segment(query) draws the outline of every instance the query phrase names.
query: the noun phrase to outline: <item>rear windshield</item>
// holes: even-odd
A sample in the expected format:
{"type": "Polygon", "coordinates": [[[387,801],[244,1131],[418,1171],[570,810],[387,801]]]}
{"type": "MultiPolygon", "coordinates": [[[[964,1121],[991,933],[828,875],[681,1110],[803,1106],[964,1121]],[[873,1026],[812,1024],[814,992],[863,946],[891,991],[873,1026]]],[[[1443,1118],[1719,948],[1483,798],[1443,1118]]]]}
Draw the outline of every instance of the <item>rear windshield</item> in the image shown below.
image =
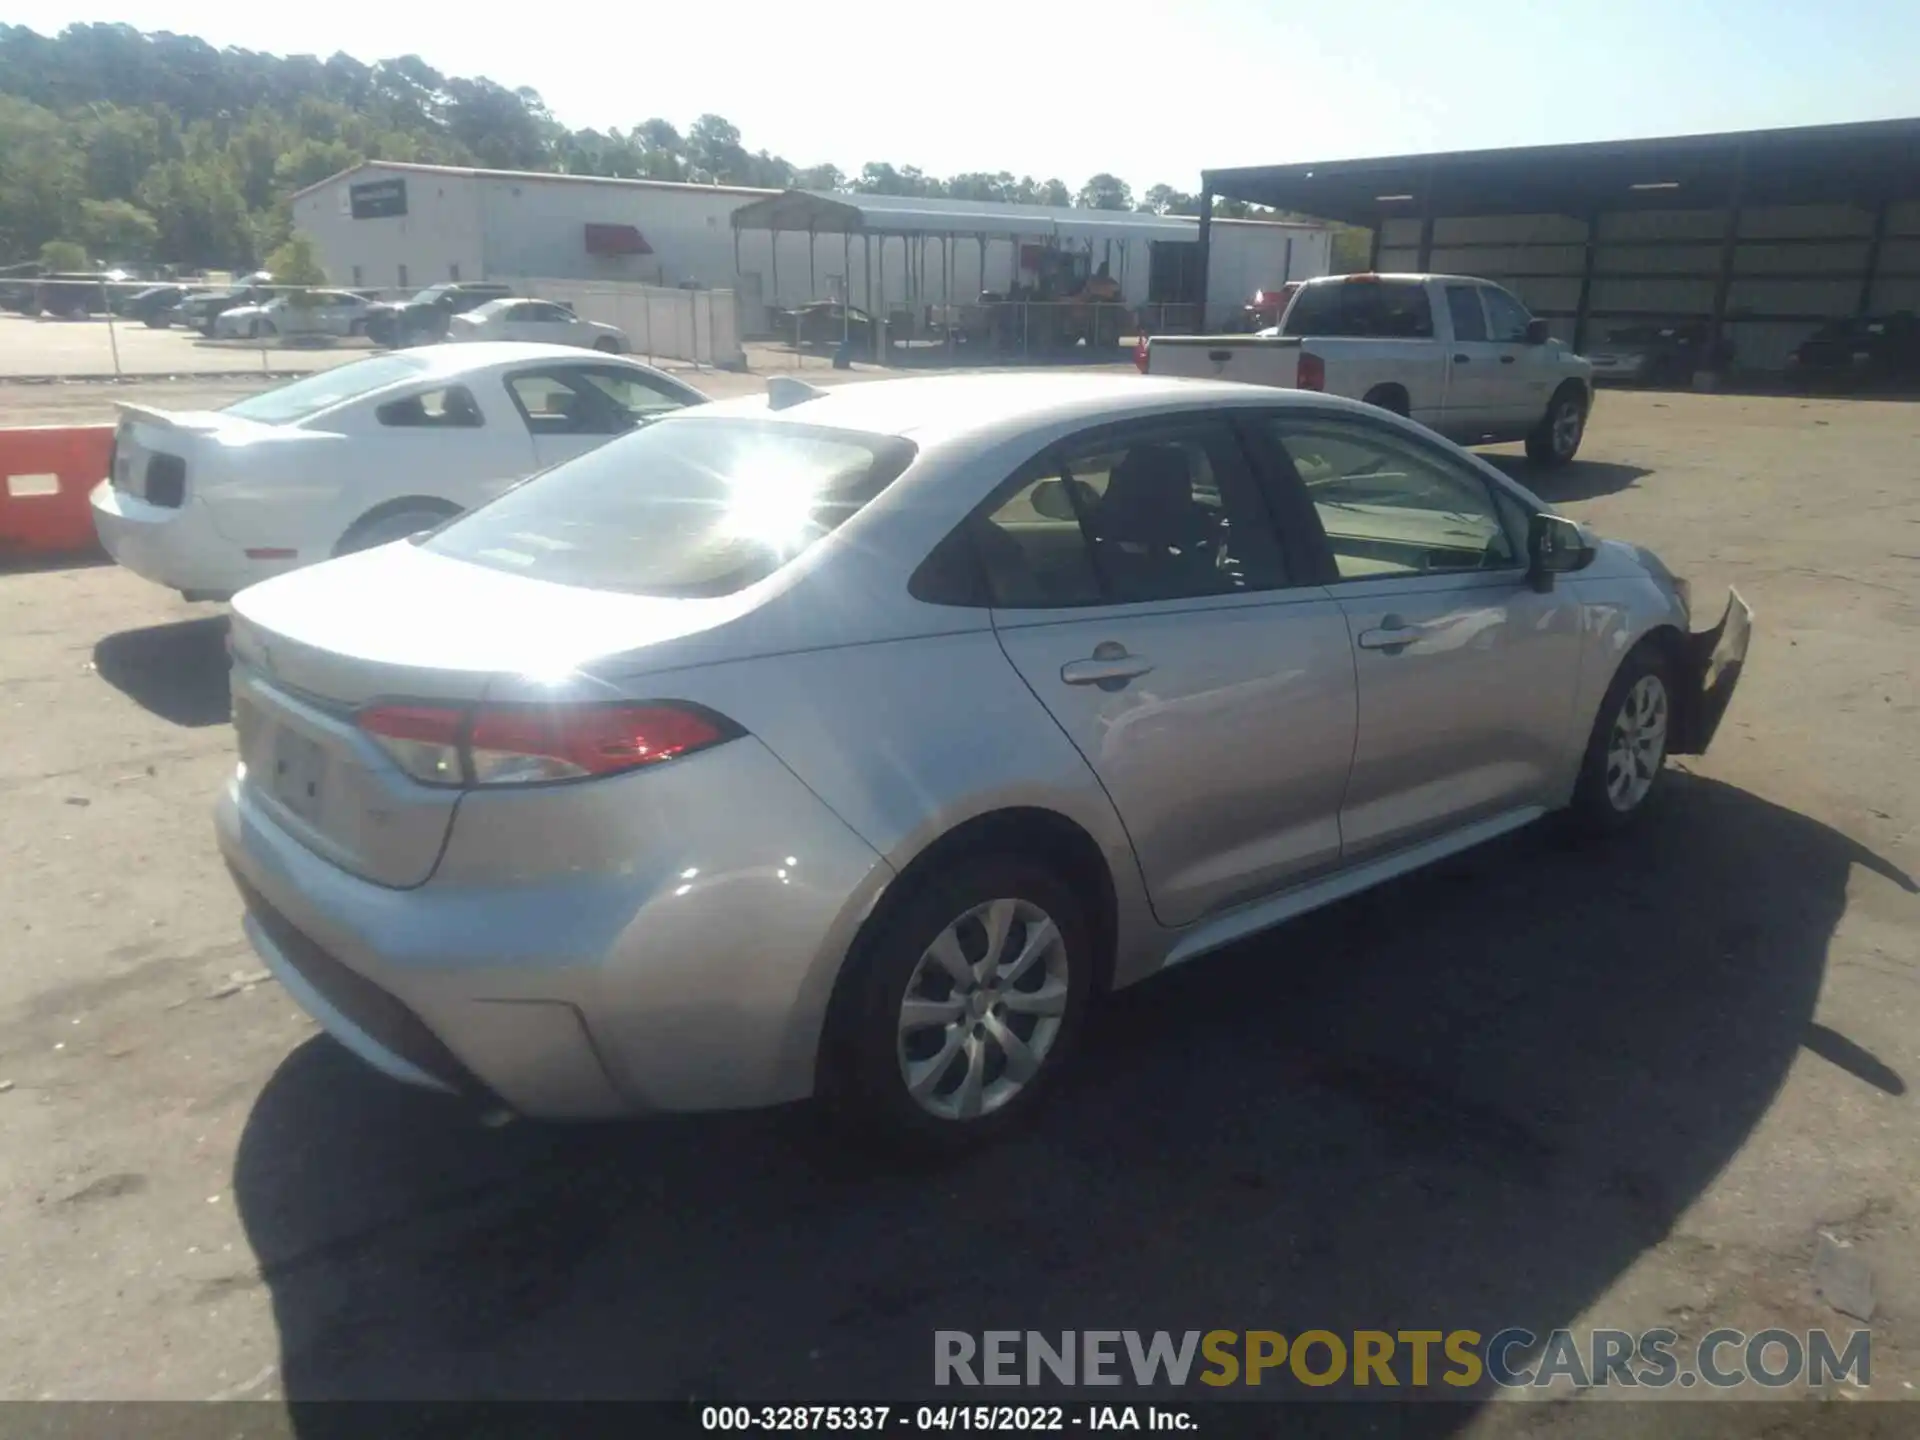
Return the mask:
{"type": "Polygon", "coordinates": [[[1281,333],[1288,336],[1430,338],[1433,334],[1431,309],[1424,284],[1411,280],[1367,280],[1304,285],[1295,296],[1282,321],[1281,333]]]}
{"type": "Polygon", "coordinates": [[[335,405],[416,376],[428,367],[419,357],[395,354],[372,357],[313,374],[236,402],[225,409],[227,413],[264,424],[289,424],[305,419],[335,405]]]}
{"type": "Polygon", "coordinates": [[[914,454],[911,442],[869,434],[754,420],[698,420],[669,418],[553,468],[442,528],[423,543],[428,550],[484,566],[563,584],[644,595],[691,598],[729,595],[767,577],[858,512],[902,472],[914,454]]]}

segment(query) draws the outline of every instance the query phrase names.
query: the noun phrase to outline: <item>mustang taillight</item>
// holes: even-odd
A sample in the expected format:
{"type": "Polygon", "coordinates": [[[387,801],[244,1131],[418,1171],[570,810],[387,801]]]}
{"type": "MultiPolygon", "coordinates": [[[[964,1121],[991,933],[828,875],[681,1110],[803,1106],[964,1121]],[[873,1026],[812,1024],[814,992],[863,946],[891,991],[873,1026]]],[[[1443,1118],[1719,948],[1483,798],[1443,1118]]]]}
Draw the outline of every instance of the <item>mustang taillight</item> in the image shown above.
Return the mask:
{"type": "Polygon", "coordinates": [[[675,702],[454,706],[396,704],[375,706],[359,713],[358,724],[412,777],[426,784],[490,786],[588,779],[658,764],[717,745],[742,733],[736,725],[702,708],[675,702]]]}

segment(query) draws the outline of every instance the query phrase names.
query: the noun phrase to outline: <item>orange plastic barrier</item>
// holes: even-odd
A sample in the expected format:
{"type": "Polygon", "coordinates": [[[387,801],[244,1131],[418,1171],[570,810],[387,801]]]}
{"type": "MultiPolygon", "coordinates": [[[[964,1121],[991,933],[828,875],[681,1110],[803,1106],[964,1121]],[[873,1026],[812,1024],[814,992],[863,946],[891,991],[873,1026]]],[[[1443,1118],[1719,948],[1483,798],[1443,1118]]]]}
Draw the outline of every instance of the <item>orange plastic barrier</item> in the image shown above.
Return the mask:
{"type": "Polygon", "coordinates": [[[0,429],[0,557],[20,553],[44,554],[88,550],[98,545],[89,499],[90,492],[108,474],[114,427],[101,426],[0,429]]]}

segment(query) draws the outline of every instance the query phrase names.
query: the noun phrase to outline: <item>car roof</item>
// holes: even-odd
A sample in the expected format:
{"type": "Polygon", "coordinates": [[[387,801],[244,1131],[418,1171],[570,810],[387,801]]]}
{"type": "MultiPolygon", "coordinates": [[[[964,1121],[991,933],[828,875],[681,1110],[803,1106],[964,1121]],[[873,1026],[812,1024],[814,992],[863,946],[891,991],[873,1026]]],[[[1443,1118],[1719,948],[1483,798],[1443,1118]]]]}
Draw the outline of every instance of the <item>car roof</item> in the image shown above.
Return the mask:
{"type": "Polygon", "coordinates": [[[1132,373],[1035,373],[1031,371],[904,378],[836,384],[801,402],[774,411],[764,396],[718,401],[698,408],[699,419],[753,418],[911,438],[924,443],[942,443],[1053,424],[1097,424],[1170,411],[1227,406],[1328,406],[1328,398],[1319,394],[1213,380],[1142,376],[1132,373]]]}
{"type": "Polygon", "coordinates": [[[427,364],[421,375],[452,375],[498,366],[541,361],[565,361],[596,364],[615,363],[651,369],[632,357],[612,355],[579,347],[535,342],[479,341],[425,345],[396,352],[425,360],[427,364]]]}

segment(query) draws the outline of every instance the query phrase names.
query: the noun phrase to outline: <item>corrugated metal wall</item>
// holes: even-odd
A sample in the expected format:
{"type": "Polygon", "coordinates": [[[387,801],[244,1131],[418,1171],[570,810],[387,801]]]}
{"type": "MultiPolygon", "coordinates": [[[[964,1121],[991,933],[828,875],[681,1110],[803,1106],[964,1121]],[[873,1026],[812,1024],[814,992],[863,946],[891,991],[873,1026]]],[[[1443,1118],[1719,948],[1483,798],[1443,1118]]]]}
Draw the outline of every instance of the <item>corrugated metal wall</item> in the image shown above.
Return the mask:
{"type": "MultiPolygon", "coordinates": [[[[1920,201],[1887,206],[1876,255],[1874,209],[1845,205],[1748,207],[1739,210],[1733,236],[1724,333],[1732,345],[1737,369],[1777,371],[1795,346],[1824,321],[1868,314],[1920,308],[1920,201]]],[[[1621,324],[1673,323],[1712,315],[1721,276],[1722,251],[1729,238],[1725,209],[1604,212],[1595,218],[1585,318],[1577,343],[1590,346],[1621,324]]],[[[1589,235],[1587,223],[1558,214],[1435,218],[1430,253],[1424,268],[1420,260],[1422,221],[1413,217],[1390,218],[1381,227],[1377,269],[1471,274],[1503,283],[1550,323],[1557,337],[1575,344],[1589,235]]]]}

